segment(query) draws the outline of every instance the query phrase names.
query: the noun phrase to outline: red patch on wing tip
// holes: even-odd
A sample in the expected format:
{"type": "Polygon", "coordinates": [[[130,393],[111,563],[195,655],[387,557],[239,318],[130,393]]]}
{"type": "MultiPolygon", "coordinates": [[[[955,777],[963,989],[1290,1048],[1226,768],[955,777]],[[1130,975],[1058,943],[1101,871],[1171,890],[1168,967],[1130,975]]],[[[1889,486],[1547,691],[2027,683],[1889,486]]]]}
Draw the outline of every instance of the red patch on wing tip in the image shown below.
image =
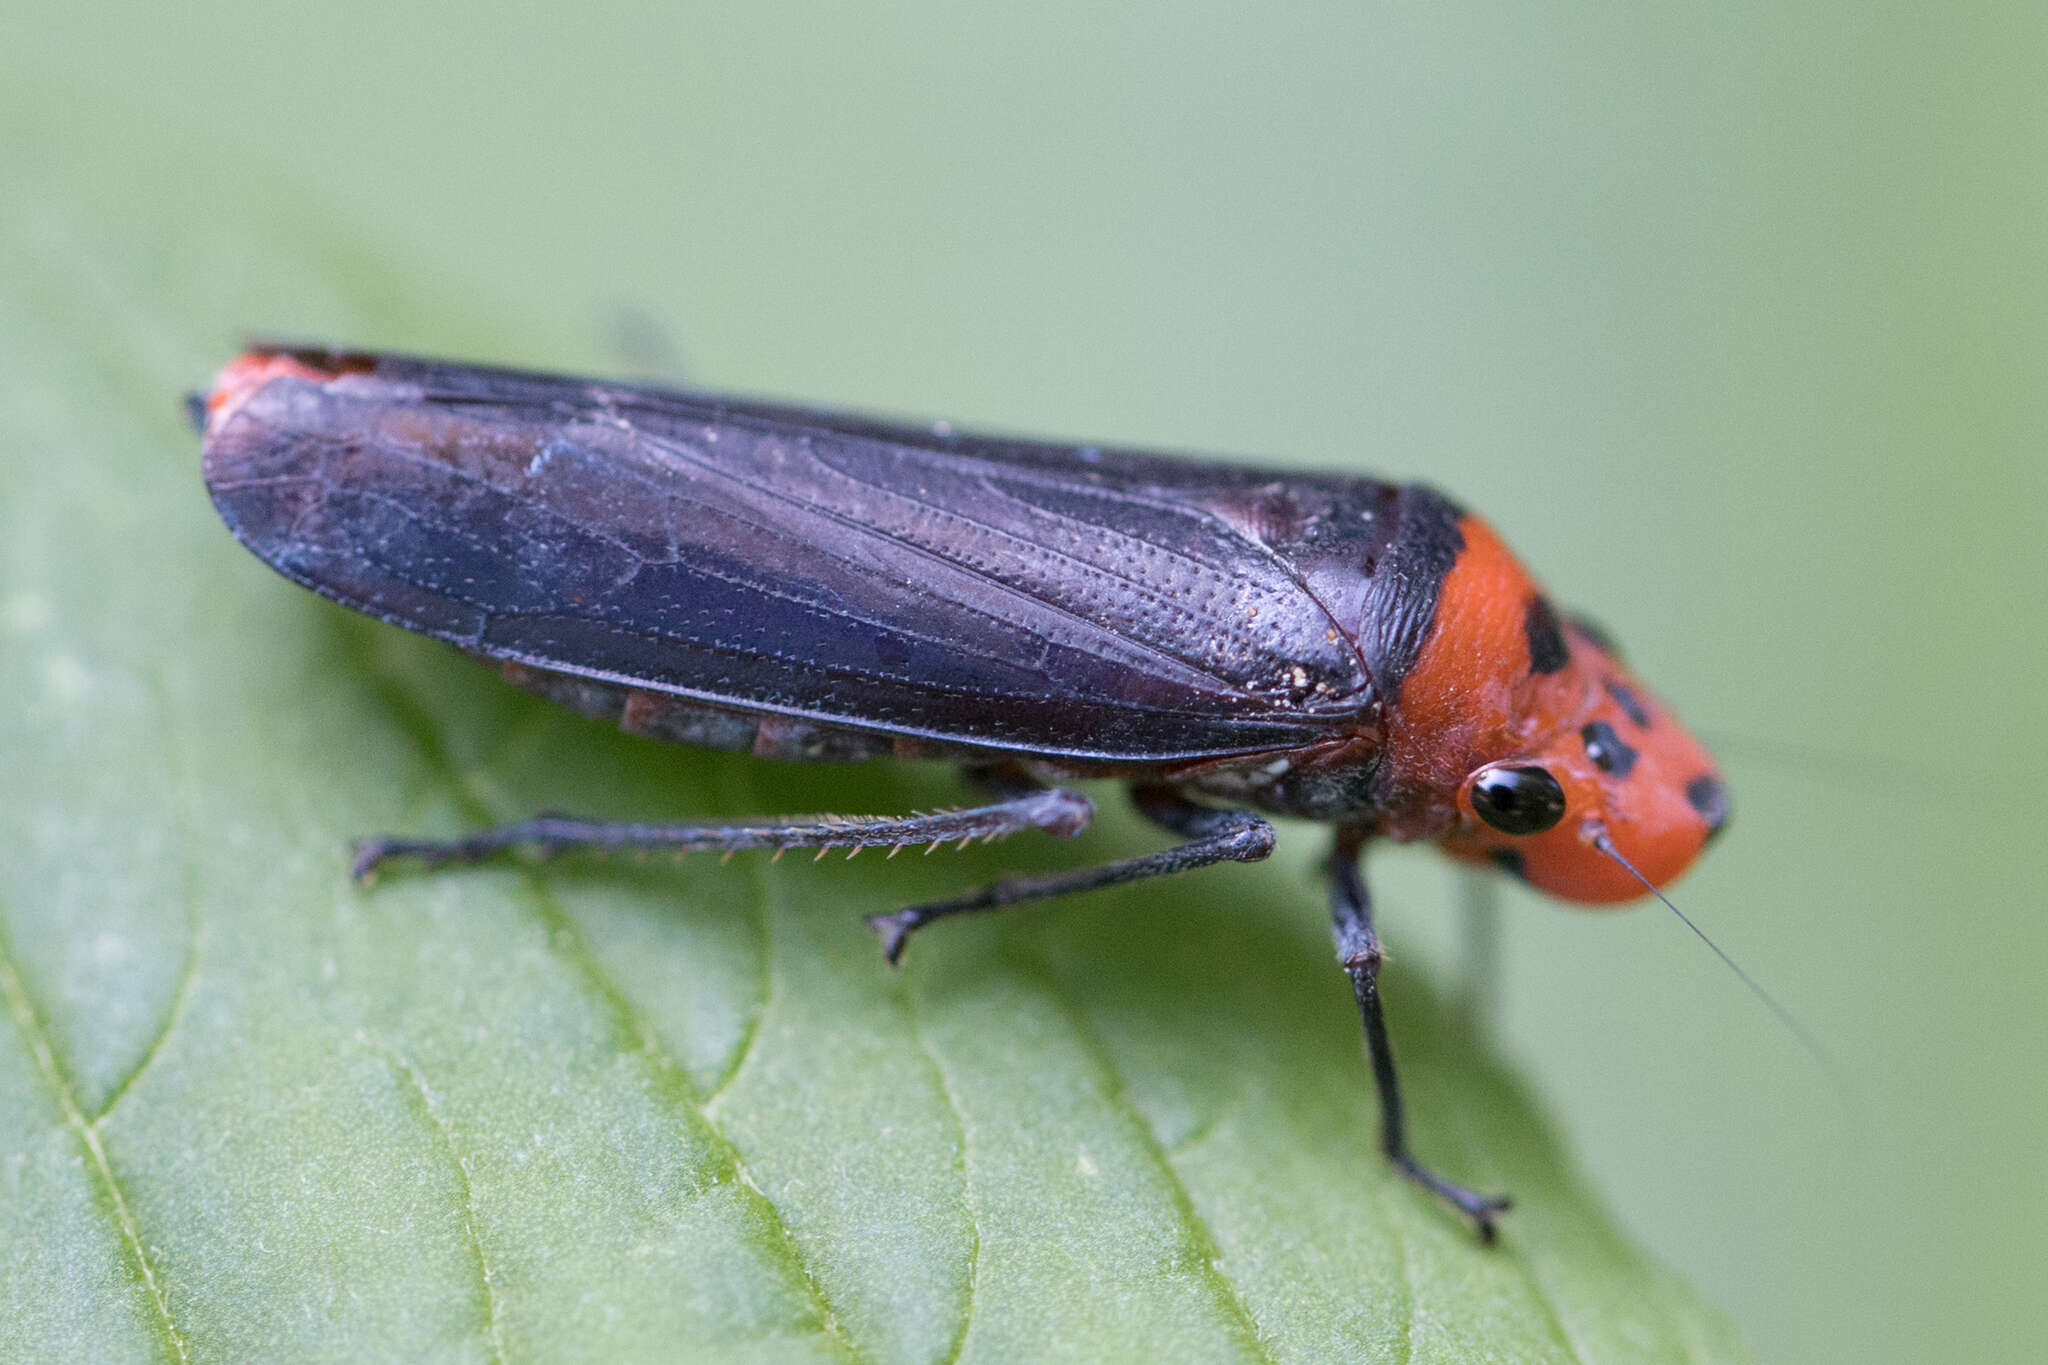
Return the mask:
{"type": "Polygon", "coordinates": [[[375,364],[371,357],[306,349],[255,348],[240,354],[220,369],[205,400],[208,429],[220,424],[258,390],[277,378],[292,378],[323,384],[347,374],[367,371],[375,364]]]}

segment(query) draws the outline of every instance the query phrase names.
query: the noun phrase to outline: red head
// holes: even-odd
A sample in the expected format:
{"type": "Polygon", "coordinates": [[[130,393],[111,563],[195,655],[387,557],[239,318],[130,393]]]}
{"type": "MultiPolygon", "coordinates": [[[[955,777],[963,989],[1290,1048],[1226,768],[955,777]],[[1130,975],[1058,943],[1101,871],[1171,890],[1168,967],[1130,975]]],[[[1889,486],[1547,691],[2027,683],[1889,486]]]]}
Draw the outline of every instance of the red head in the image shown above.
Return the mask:
{"type": "Polygon", "coordinates": [[[1597,845],[1602,839],[1659,888],[1680,875],[1727,819],[1727,796],[1710,755],[1642,686],[1596,632],[1559,619],[1547,598],[1486,524],[1468,516],[1459,522],[1465,545],[1442,585],[1434,626],[1390,716],[1385,769],[1390,785],[1388,833],[1398,837],[1433,837],[1457,857],[1495,862],[1555,896],[1586,903],[1621,902],[1648,894],[1643,884],[1597,845]]]}

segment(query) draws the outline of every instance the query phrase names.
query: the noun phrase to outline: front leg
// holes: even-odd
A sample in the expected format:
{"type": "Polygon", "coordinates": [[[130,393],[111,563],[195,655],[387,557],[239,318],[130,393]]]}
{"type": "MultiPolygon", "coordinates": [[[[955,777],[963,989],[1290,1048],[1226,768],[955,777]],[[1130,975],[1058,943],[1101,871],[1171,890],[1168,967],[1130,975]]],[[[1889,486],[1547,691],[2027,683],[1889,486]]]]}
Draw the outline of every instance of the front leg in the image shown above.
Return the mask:
{"type": "Polygon", "coordinates": [[[1470,1218],[1481,1240],[1490,1244],[1496,1238],[1496,1216],[1511,1207],[1509,1198],[1483,1196],[1438,1176],[1419,1163],[1408,1150],[1404,1113],[1390,1040],[1384,1020],[1377,979],[1383,956],[1373,925],[1370,899],[1359,861],[1363,840],[1351,831],[1339,831],[1330,859],[1333,929],[1339,959],[1350,978],[1363,1023],[1381,1109],[1383,1150],[1396,1169],[1470,1218]]]}

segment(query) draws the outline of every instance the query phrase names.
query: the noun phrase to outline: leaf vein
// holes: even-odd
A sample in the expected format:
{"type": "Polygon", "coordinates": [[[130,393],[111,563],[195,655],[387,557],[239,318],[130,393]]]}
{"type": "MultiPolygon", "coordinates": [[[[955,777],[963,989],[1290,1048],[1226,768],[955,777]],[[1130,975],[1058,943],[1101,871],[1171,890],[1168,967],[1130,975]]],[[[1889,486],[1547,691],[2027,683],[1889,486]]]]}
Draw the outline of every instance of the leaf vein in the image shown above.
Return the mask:
{"type": "Polygon", "coordinates": [[[132,1068],[111,1089],[98,1110],[89,1120],[95,1128],[106,1122],[118,1105],[156,1061],[169,1037],[182,1017],[197,974],[199,929],[196,914],[192,918],[179,978],[161,1024],[132,1068]]]}
{"type": "Polygon", "coordinates": [[[749,861],[748,875],[754,890],[753,909],[750,920],[755,946],[754,998],[729,1061],[704,1100],[706,1111],[715,1108],[726,1091],[737,1079],[753,1053],[771,1003],[773,988],[771,917],[768,880],[757,861],[749,861]]]}
{"type": "MultiPolygon", "coordinates": [[[[185,909],[185,943],[179,974],[162,1022],[129,1071],[111,1088],[90,1121],[95,1128],[106,1122],[114,1110],[155,1062],[182,1017],[198,973],[203,927],[194,861],[188,856],[182,862],[181,892],[185,909]]],[[[161,667],[151,670],[151,688],[160,711],[159,733],[169,736],[183,735],[169,700],[169,683],[161,667]]],[[[189,773],[181,761],[176,772],[180,794],[177,810],[181,818],[180,845],[184,846],[193,823],[186,815],[189,798],[189,773]]],[[[174,751],[182,761],[184,747],[176,745],[174,751]]]]}
{"type": "MultiPolygon", "coordinates": [[[[577,973],[613,1014],[615,1020],[677,1108],[702,1133],[732,1178],[757,1200],[767,1228],[768,1250],[795,1276],[821,1329],[839,1352],[852,1361],[860,1358],[780,1209],[752,1177],[735,1142],[708,1111],[686,1071],[666,1051],[649,1021],[589,948],[570,915],[548,889],[541,870],[529,866],[523,870],[525,904],[541,923],[551,950],[577,973]]],[[[424,707],[400,679],[382,668],[365,669],[365,680],[400,729],[409,737],[423,765],[444,785],[463,819],[486,826],[497,818],[469,777],[452,761],[443,738],[424,707]]]]}
{"type": "MultiPolygon", "coordinates": [[[[1586,1359],[1566,1325],[1546,1283],[1537,1273],[1528,1256],[1524,1254],[1513,1258],[1521,1276],[1528,1285],[1553,1338],[1576,1365],[1587,1365],[1586,1359]]],[[[1475,1150],[1475,1144],[1470,1140],[1466,1124],[1461,1115],[1453,1113],[1446,1116],[1444,1123],[1456,1147],[1468,1153],[1475,1150]]]]}
{"type": "MultiPolygon", "coordinates": [[[[1415,1355],[1414,1339],[1417,1317],[1416,1292],[1406,1225],[1394,1210],[1394,1184],[1405,1184],[1405,1178],[1382,1160],[1380,1179],[1367,1182],[1371,1190],[1370,1196],[1381,1211],[1381,1220],[1388,1231],[1388,1242],[1396,1263],[1396,1276],[1402,1292],[1402,1303],[1399,1365],[1410,1365],[1415,1355]]],[[[1375,1111],[1367,1121],[1377,1132],[1383,1125],[1385,1116],[1375,1111]]]]}
{"type": "Polygon", "coordinates": [[[898,978],[896,996],[918,1050],[929,1067],[956,1127],[959,1140],[958,1173],[961,1203],[969,1234],[966,1274],[958,1327],[943,1358],[943,1365],[956,1365],[961,1358],[972,1324],[979,1278],[981,1239],[979,1222],[975,1211],[968,1154],[969,1133],[965,1114],[958,1101],[945,1068],[926,1036],[917,1009],[898,978]]]}
{"type": "Polygon", "coordinates": [[[461,1153],[432,1093],[413,1065],[397,1052],[372,1044],[406,1081],[417,1107],[435,1134],[439,1146],[455,1172],[464,1233],[476,1265],[485,1307],[485,1333],[494,1359],[502,1363],[508,1358],[502,1333],[502,1307],[495,1288],[492,1271],[479,1234],[469,1165],[461,1153]]]}
{"type": "Polygon", "coordinates": [[[31,1001],[4,935],[0,935],[0,994],[5,996],[14,1021],[63,1117],[82,1146],[153,1311],[158,1330],[171,1354],[181,1363],[190,1359],[187,1343],[171,1313],[165,1292],[150,1262],[126,1194],[112,1168],[94,1124],[87,1119],[79,1103],[76,1088],[56,1054],[46,1030],[31,1001]]]}
{"type": "Polygon", "coordinates": [[[1256,1358],[1269,1362],[1275,1361],[1254,1317],[1234,1282],[1220,1269],[1222,1254],[1214,1235],[1195,1207],[1193,1196],[1149,1120],[1129,1094],[1108,1045],[1042,961],[1012,957],[1040,982],[1048,997],[1065,1016],[1097,1068],[1110,1106],[1135,1130],[1145,1151],[1166,1180],[1170,1199],[1181,1222],[1191,1259],[1256,1358]]]}
{"type": "Polygon", "coordinates": [[[1576,1342],[1566,1326],[1543,1279],[1529,1266],[1526,1257],[1517,1258],[1521,1263],[1524,1278],[1529,1284],[1553,1336],[1577,1365],[1585,1365],[1585,1358],[1579,1350],[1576,1342]]]}

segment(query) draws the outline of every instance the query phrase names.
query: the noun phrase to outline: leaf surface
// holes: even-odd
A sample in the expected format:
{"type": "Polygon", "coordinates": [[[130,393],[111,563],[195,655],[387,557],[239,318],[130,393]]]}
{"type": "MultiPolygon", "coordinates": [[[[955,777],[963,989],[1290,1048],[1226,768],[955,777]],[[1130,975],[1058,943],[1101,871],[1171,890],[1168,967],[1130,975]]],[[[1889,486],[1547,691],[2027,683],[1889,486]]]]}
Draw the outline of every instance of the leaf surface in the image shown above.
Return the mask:
{"type": "Polygon", "coordinates": [[[346,840],[366,831],[448,832],[546,807],[638,819],[922,808],[960,798],[942,771],[785,768],[642,743],[510,691],[464,659],[326,605],[262,569],[216,523],[178,404],[251,328],[539,362],[518,328],[444,299],[277,180],[207,162],[143,129],[79,132],[17,97],[0,118],[0,1004],[0,1355],[10,1359],[1363,1360],[1641,1361],[1743,1358],[1727,1323],[1620,1237],[1569,1170],[1536,1111],[1420,976],[1394,966],[1388,984],[1422,1151],[1452,1174],[1519,1199],[1496,1251],[1383,1166],[1355,1021],[1304,863],[1316,832],[1284,831],[1296,856],[936,930],[888,971],[859,916],[995,875],[1127,854],[1153,837],[1114,814],[1075,847],[1040,841],[928,858],[510,866],[348,885],[346,840]]]}

